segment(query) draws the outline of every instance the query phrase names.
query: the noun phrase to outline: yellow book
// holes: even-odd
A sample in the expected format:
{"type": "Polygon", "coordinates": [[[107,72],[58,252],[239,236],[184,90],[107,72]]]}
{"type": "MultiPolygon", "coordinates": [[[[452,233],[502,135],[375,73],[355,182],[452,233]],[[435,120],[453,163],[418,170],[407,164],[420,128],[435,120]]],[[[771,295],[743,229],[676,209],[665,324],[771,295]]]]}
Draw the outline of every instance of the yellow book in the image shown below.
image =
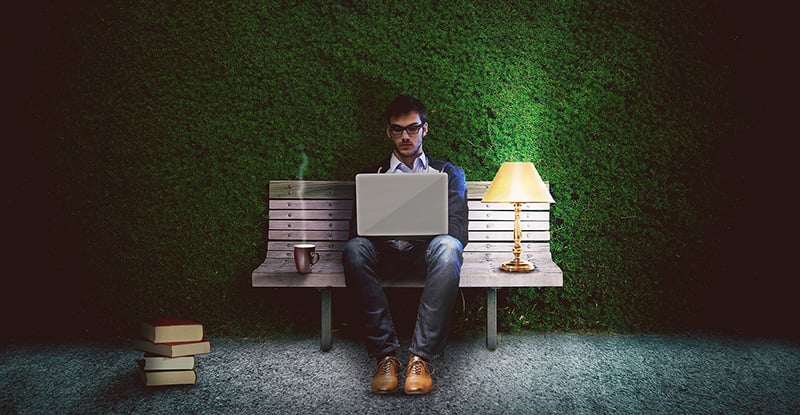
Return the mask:
{"type": "Polygon", "coordinates": [[[150,371],[157,370],[189,370],[194,369],[195,363],[195,358],[193,355],[189,356],[175,357],[169,357],[154,355],[150,353],[146,353],[143,359],[144,363],[144,370],[150,371]]]}
{"type": "Polygon", "coordinates": [[[206,340],[191,342],[156,343],[143,338],[133,340],[133,348],[145,352],[161,356],[172,357],[186,356],[210,353],[210,342],[206,340]]]}
{"type": "Polygon", "coordinates": [[[202,324],[192,320],[179,318],[159,318],[143,321],[141,324],[141,335],[146,338],[155,343],[188,342],[199,341],[203,339],[204,332],[202,324]]]}

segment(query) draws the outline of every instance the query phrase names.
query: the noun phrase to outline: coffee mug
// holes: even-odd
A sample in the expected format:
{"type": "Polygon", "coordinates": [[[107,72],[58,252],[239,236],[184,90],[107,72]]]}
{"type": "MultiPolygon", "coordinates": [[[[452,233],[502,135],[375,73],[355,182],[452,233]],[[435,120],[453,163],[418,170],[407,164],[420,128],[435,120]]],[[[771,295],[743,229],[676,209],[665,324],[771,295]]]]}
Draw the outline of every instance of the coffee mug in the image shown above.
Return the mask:
{"type": "Polygon", "coordinates": [[[318,253],[315,252],[315,244],[296,244],[294,247],[294,257],[297,273],[310,273],[312,266],[318,262],[320,258],[318,253]]]}

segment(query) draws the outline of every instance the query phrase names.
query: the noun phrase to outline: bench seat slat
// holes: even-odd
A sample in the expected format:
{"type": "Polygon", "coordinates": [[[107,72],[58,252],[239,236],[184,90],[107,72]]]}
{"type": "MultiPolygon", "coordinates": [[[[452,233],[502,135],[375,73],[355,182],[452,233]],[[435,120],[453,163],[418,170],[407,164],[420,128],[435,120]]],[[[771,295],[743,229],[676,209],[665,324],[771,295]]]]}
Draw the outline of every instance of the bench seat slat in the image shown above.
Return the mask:
{"type": "MultiPolygon", "coordinates": [[[[562,286],[563,282],[560,269],[554,264],[549,254],[528,254],[523,256],[535,263],[536,269],[529,273],[507,273],[499,269],[500,264],[512,258],[509,253],[495,253],[488,256],[479,253],[477,260],[469,260],[465,253],[465,262],[461,274],[461,287],[512,287],[535,286],[562,286]]],[[[323,256],[319,263],[314,266],[312,273],[306,274],[298,274],[295,269],[293,258],[270,258],[253,272],[253,287],[264,287],[295,286],[322,288],[327,287],[345,287],[340,256],[323,256]]],[[[423,282],[417,278],[402,281],[386,280],[383,286],[392,287],[421,287],[423,282]]]]}
{"type": "MultiPolygon", "coordinates": [[[[487,242],[476,241],[472,242],[469,242],[465,248],[465,252],[490,252],[497,251],[510,253],[515,243],[511,242],[487,242]]],[[[550,246],[549,242],[522,242],[520,245],[524,252],[543,251],[550,252],[550,246]]]]}
{"type": "MultiPolygon", "coordinates": [[[[513,231],[514,227],[514,221],[469,221],[469,231],[495,231],[508,230],[513,231]]],[[[522,231],[545,231],[549,230],[549,222],[535,221],[521,221],[520,226],[522,231]]]]}
{"type": "MultiPolygon", "coordinates": [[[[270,241],[268,244],[267,257],[280,258],[293,255],[293,248],[294,244],[303,242],[308,243],[315,244],[317,252],[323,252],[332,251],[339,255],[343,249],[345,241],[320,241],[312,240],[310,241],[270,241]]],[[[513,247],[513,243],[507,242],[470,242],[465,249],[465,253],[478,252],[503,252],[510,253],[513,247]]],[[[524,253],[529,252],[550,252],[550,245],[546,242],[525,242],[521,244],[524,253]]]]}
{"type": "MultiPolygon", "coordinates": [[[[474,242],[479,243],[485,241],[506,241],[513,240],[513,231],[505,232],[475,232],[469,231],[469,238],[470,244],[474,242]]],[[[546,241],[550,239],[550,233],[547,231],[522,231],[522,241],[546,241]]]]}
{"type": "MultiPolygon", "coordinates": [[[[461,270],[471,269],[477,265],[480,270],[486,268],[485,264],[493,264],[499,268],[500,264],[513,258],[512,254],[508,252],[464,252],[464,263],[461,270]]],[[[277,273],[286,272],[297,274],[294,265],[292,251],[279,251],[273,256],[269,256],[265,262],[259,268],[263,271],[268,271],[272,266],[277,273]]],[[[341,263],[341,253],[336,251],[328,251],[326,252],[320,252],[320,261],[313,268],[313,273],[342,272],[341,263]]],[[[551,255],[549,251],[538,251],[534,252],[522,252],[521,258],[532,261],[538,265],[539,261],[543,264],[552,263],[551,255]]]]}
{"type": "Polygon", "coordinates": [[[270,230],[267,237],[271,240],[281,240],[304,241],[312,240],[335,241],[344,241],[348,239],[349,232],[346,230],[332,231],[318,231],[310,230],[306,231],[300,230],[295,231],[275,230],[270,230]]]}
{"type": "MultiPolygon", "coordinates": [[[[525,278],[515,274],[504,273],[500,270],[486,274],[483,278],[471,280],[462,275],[460,288],[485,288],[544,287],[558,287],[564,285],[560,274],[553,272],[534,272],[527,274],[525,278]]],[[[272,274],[267,284],[260,284],[258,274],[254,275],[253,287],[288,287],[315,288],[344,288],[344,275],[336,273],[292,274],[288,273],[272,274]]],[[[387,281],[383,285],[389,288],[417,288],[422,287],[422,283],[414,280],[399,280],[395,281],[387,281]]]]}
{"type": "Polygon", "coordinates": [[[298,243],[307,243],[316,244],[316,251],[331,251],[342,252],[344,245],[344,241],[329,241],[309,240],[299,241],[296,240],[292,241],[269,241],[267,249],[268,253],[274,251],[293,251],[293,246],[298,243]]]}
{"type": "Polygon", "coordinates": [[[271,220],[268,227],[272,230],[349,230],[349,220],[329,221],[291,221],[271,220]]]}
{"type": "Polygon", "coordinates": [[[353,200],[288,200],[274,199],[269,202],[269,210],[352,210],[353,206],[353,200]]]}
{"type": "MultiPolygon", "coordinates": [[[[480,211],[484,210],[511,211],[513,212],[513,205],[509,203],[485,203],[478,201],[468,201],[468,206],[469,210],[480,211]]],[[[521,206],[521,211],[549,211],[550,207],[548,203],[526,203],[521,206]]]]}
{"type": "Polygon", "coordinates": [[[345,220],[349,220],[351,216],[351,210],[343,210],[329,209],[327,210],[271,210],[269,213],[270,220],[345,220]]]}
{"type": "MultiPolygon", "coordinates": [[[[320,256],[320,263],[333,262],[337,262],[341,260],[341,251],[325,251],[317,250],[320,256]]],[[[266,260],[275,259],[289,259],[293,261],[293,250],[276,250],[268,253],[266,260]]],[[[315,264],[314,267],[318,267],[315,264]]]]}
{"type": "MultiPolygon", "coordinates": [[[[489,260],[495,261],[500,260],[505,261],[510,260],[513,256],[510,251],[465,251],[464,256],[465,266],[473,262],[483,262],[489,260]]],[[[325,264],[329,262],[338,262],[341,258],[341,251],[325,251],[317,249],[320,256],[320,264],[325,264]]],[[[544,250],[530,251],[531,250],[522,252],[521,257],[524,259],[538,260],[550,258],[550,252],[544,250]]],[[[267,262],[272,259],[293,259],[293,250],[271,250],[267,256],[267,262]]]]}
{"type": "MultiPolygon", "coordinates": [[[[502,211],[492,210],[485,210],[481,211],[475,210],[469,210],[469,221],[481,220],[500,221],[514,221],[514,214],[513,210],[502,211]]],[[[549,211],[522,211],[520,217],[520,221],[542,221],[549,222],[549,211]]]]}
{"type": "Polygon", "coordinates": [[[354,195],[354,181],[270,181],[269,186],[270,199],[353,199],[354,195]]]}
{"type": "MultiPolygon", "coordinates": [[[[276,210],[272,209],[269,213],[270,220],[349,220],[352,214],[350,210],[341,209],[291,210],[276,210]]],[[[514,214],[512,210],[506,211],[475,211],[471,210],[468,217],[470,221],[506,221],[514,223],[514,214]]],[[[549,222],[549,212],[545,211],[522,211],[520,217],[521,222],[538,221],[545,222],[549,222]]]]}
{"type": "MultiPolygon", "coordinates": [[[[270,230],[349,230],[349,220],[330,221],[314,220],[298,221],[288,220],[271,220],[269,223],[270,230]]],[[[469,221],[469,231],[513,231],[514,227],[514,221],[469,221]]],[[[545,231],[549,230],[549,222],[535,221],[521,221],[520,225],[523,232],[526,231],[545,231]]]]}
{"type": "MultiPolygon", "coordinates": [[[[347,240],[349,231],[318,231],[310,230],[306,231],[300,230],[293,231],[277,230],[271,230],[267,233],[270,240],[284,240],[303,241],[312,240],[335,241],[343,241],[347,240]]],[[[513,237],[513,231],[503,232],[471,232],[470,230],[469,235],[470,244],[474,242],[479,243],[493,241],[510,241],[513,237]]],[[[550,233],[547,231],[523,231],[522,241],[546,241],[550,240],[550,233]]]]}
{"type": "MultiPolygon", "coordinates": [[[[353,200],[311,199],[274,199],[269,201],[269,210],[340,210],[351,211],[353,207],[353,200]]],[[[511,218],[513,221],[513,205],[504,203],[497,203],[489,204],[476,201],[468,201],[468,207],[470,211],[483,212],[511,212],[511,218]]],[[[545,214],[549,213],[549,204],[538,204],[534,203],[522,205],[521,210],[523,214],[527,212],[545,214]]]]}

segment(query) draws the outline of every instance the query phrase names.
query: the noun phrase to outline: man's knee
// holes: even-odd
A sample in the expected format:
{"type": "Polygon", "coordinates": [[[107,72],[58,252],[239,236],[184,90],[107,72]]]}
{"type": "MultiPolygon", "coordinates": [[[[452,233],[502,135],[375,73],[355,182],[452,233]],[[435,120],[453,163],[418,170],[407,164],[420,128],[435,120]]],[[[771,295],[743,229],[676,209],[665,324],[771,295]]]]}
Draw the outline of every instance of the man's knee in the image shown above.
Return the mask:
{"type": "Polygon", "coordinates": [[[427,254],[429,263],[432,262],[439,262],[460,264],[463,259],[463,246],[459,240],[449,235],[438,235],[429,244],[427,254]]]}
{"type": "Polygon", "coordinates": [[[354,237],[345,243],[342,254],[342,260],[344,265],[360,265],[366,262],[370,262],[375,260],[375,247],[369,239],[362,237],[354,237]]]}

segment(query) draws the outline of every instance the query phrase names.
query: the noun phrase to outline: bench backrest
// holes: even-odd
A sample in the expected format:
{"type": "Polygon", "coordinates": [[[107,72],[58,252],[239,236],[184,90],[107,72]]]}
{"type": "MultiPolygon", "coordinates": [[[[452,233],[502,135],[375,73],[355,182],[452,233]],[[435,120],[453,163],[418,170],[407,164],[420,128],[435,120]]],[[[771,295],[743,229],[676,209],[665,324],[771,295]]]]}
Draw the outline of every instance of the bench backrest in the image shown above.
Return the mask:
{"type": "MultiPolygon", "coordinates": [[[[268,258],[291,258],[294,244],[301,242],[314,243],[322,257],[332,259],[339,257],[344,243],[347,239],[354,195],[354,181],[270,181],[269,188],[270,199],[269,206],[268,258]]],[[[490,252],[501,251],[510,252],[513,246],[514,213],[511,204],[498,203],[488,204],[480,201],[491,182],[487,181],[468,181],[469,231],[469,243],[464,252],[490,252]]],[[[525,252],[549,251],[550,230],[549,213],[549,203],[533,203],[523,205],[521,217],[522,247],[525,252]]]]}

